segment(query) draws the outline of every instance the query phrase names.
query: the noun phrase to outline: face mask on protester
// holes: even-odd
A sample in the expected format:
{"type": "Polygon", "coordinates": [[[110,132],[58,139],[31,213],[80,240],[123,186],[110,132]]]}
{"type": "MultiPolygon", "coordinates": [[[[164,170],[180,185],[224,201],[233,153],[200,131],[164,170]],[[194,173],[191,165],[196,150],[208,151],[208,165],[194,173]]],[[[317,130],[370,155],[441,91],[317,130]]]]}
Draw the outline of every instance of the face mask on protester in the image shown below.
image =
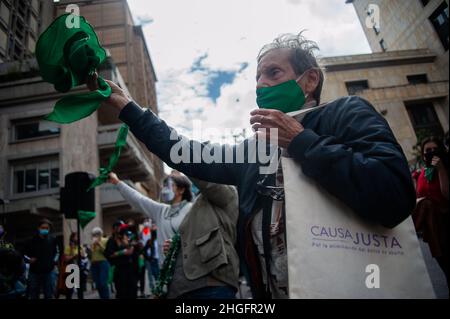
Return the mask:
{"type": "Polygon", "coordinates": [[[49,230],[47,229],[39,229],[39,234],[43,236],[47,236],[49,234],[49,230]]]}
{"type": "Polygon", "coordinates": [[[259,108],[268,109],[275,109],[285,113],[287,113],[300,110],[305,104],[308,95],[305,95],[303,90],[298,83],[308,70],[295,80],[290,80],[274,86],[258,88],[256,92],[257,96],[257,104],[259,108]]]}

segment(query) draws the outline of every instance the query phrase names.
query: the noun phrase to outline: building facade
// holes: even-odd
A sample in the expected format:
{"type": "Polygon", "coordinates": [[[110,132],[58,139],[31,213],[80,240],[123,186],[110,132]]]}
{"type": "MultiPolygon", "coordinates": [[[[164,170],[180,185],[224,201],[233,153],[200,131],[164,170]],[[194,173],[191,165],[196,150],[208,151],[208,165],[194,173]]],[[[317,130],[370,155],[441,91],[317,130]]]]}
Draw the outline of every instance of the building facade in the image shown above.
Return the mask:
{"type": "Polygon", "coordinates": [[[356,0],[348,2],[353,4],[373,53],[369,54],[321,58],[321,66],[325,69],[326,78],[323,90],[323,102],[347,95],[358,95],[370,101],[374,106],[387,120],[410,162],[414,162],[416,158],[416,145],[421,138],[432,134],[442,136],[449,130],[448,69],[448,3],[442,0],[412,0],[408,1],[396,0],[380,0],[376,1],[356,0]],[[446,26],[446,35],[441,26],[446,26]],[[370,23],[378,20],[379,24],[370,23]]]}

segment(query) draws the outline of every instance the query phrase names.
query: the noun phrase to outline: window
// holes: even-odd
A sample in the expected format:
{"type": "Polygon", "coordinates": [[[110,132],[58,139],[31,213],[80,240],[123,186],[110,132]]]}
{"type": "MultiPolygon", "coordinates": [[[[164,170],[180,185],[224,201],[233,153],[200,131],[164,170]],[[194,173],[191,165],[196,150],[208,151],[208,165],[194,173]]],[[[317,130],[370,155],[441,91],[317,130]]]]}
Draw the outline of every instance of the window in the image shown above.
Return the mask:
{"type": "Polygon", "coordinates": [[[432,15],[431,15],[429,19],[438,35],[442,44],[447,52],[449,48],[449,9],[447,4],[444,1],[432,15]]]}
{"type": "Polygon", "coordinates": [[[358,81],[346,82],[346,84],[347,90],[349,95],[356,95],[361,92],[367,89],[369,89],[368,81],[366,80],[361,80],[363,81],[358,81]]]}
{"type": "Polygon", "coordinates": [[[0,6],[0,17],[7,27],[8,25],[9,27],[10,11],[10,10],[3,1],[2,3],[1,1],[0,6]]]}
{"type": "Polygon", "coordinates": [[[426,4],[428,4],[430,0],[421,0],[421,2],[424,7],[428,5],[426,4]]]}
{"type": "Polygon", "coordinates": [[[415,102],[413,103],[406,103],[406,107],[411,121],[417,136],[418,135],[434,135],[439,136],[443,135],[443,130],[435,111],[434,107],[432,102],[415,102]]]}
{"type": "Polygon", "coordinates": [[[379,42],[381,47],[381,48],[383,52],[387,51],[387,49],[386,44],[384,39],[383,39],[379,42]]]}
{"type": "Polygon", "coordinates": [[[17,141],[47,136],[58,135],[60,132],[60,126],[56,123],[48,121],[39,118],[30,119],[17,121],[13,121],[13,135],[12,140],[17,141]]]}
{"type": "Polygon", "coordinates": [[[51,189],[59,189],[59,169],[58,160],[54,158],[31,163],[21,163],[13,164],[12,168],[13,176],[12,180],[13,182],[13,194],[17,194],[34,192],[43,191],[51,189]]]}
{"type": "Polygon", "coordinates": [[[409,84],[414,85],[420,84],[424,84],[428,83],[428,79],[426,74],[419,74],[417,75],[411,75],[407,76],[407,77],[409,84]]]}

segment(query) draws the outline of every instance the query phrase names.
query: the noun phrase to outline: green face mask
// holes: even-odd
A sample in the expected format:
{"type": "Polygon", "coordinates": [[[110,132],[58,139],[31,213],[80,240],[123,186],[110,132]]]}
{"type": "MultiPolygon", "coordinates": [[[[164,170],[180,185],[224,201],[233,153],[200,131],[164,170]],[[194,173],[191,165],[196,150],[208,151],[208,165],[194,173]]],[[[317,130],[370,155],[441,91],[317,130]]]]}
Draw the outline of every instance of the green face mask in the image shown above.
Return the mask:
{"type": "Polygon", "coordinates": [[[306,97],[302,89],[298,84],[296,80],[290,80],[274,86],[270,87],[266,87],[258,88],[256,92],[257,94],[257,104],[260,108],[269,109],[274,109],[279,110],[284,113],[287,113],[300,110],[304,106],[306,101],[306,97]]]}

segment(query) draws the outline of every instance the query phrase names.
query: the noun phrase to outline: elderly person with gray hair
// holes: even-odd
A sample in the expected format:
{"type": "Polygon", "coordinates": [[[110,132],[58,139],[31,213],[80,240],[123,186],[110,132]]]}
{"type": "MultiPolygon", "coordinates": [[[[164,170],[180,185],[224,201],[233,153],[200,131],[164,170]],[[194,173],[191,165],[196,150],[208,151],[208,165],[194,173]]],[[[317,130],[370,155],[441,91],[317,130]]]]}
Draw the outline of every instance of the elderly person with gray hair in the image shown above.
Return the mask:
{"type": "Polygon", "coordinates": [[[108,238],[103,237],[103,231],[100,227],[96,227],[92,229],[92,241],[91,248],[92,252],[91,263],[91,273],[97,290],[101,299],[110,299],[110,293],[108,284],[109,270],[110,266],[104,254],[105,249],[108,238]]]}
{"type": "MultiPolygon", "coordinates": [[[[267,153],[255,153],[255,144],[259,145],[273,137],[271,148],[276,150],[273,155],[275,165],[279,162],[279,153],[291,157],[300,164],[304,173],[367,220],[388,227],[395,227],[409,215],[415,206],[415,193],[406,159],[387,122],[368,101],[356,96],[348,96],[329,102],[323,107],[319,107],[324,76],[318,65],[314,52],[318,47],[315,43],[308,40],[301,34],[281,36],[263,48],[257,58],[256,92],[258,109],[250,112],[250,121],[256,134],[239,145],[214,145],[187,139],[179,135],[148,108],[143,110],[125,92],[112,82],[108,82],[112,88],[112,95],[104,104],[120,109],[120,119],[130,127],[132,133],[146,145],[148,149],[173,168],[190,176],[209,182],[236,185],[239,197],[238,245],[244,273],[248,277],[254,298],[288,298],[287,257],[283,176],[280,165],[270,172],[261,169],[267,164],[258,159],[265,157],[267,153]],[[179,153],[180,145],[192,152],[186,160],[180,159],[179,153]],[[302,118],[294,115],[300,110],[309,109],[314,110],[302,118]],[[230,147],[233,155],[230,160],[230,147]],[[202,154],[212,155],[205,158],[202,154]]],[[[98,88],[95,74],[87,83],[91,90],[98,88]]]]}

